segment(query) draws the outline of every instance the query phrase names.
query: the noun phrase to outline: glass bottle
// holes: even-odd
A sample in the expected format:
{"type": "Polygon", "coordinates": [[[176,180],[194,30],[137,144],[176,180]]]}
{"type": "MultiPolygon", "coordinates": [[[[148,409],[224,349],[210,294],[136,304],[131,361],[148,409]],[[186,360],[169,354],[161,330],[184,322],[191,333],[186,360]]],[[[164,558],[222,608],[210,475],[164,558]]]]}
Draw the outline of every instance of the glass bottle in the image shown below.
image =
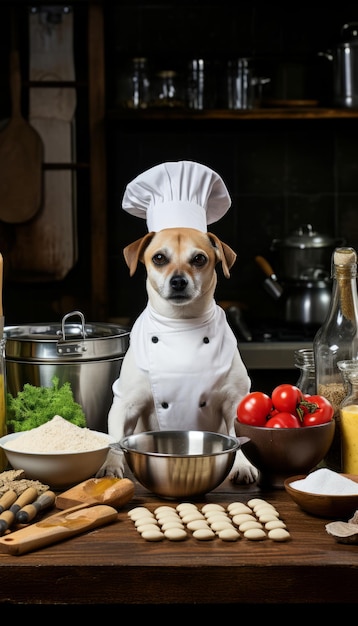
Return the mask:
{"type": "Polygon", "coordinates": [[[194,59],[190,61],[188,69],[187,86],[187,105],[189,109],[202,110],[205,108],[205,69],[205,60],[200,58],[198,59],[194,59]]]}
{"type": "Polygon", "coordinates": [[[354,366],[346,370],[346,377],[348,385],[348,394],[343,400],[340,407],[340,420],[342,444],[342,472],[350,474],[358,474],[358,359],[354,366]]]}
{"type": "Polygon", "coordinates": [[[300,371],[296,386],[300,389],[303,394],[315,395],[316,390],[315,366],[313,349],[299,349],[294,352],[294,364],[300,371]]]}
{"type": "Polygon", "coordinates": [[[336,424],[334,440],[325,460],[326,466],[334,471],[342,471],[341,433],[340,422],[340,405],[346,394],[345,384],[340,369],[337,365],[339,361],[358,358],[358,302],[356,277],[357,273],[357,253],[352,247],[341,247],[335,249],[332,256],[331,275],[333,280],[330,304],[326,319],[314,337],[313,345],[316,375],[316,389],[318,394],[327,398],[333,405],[336,424]]]}
{"type": "Polygon", "coordinates": [[[252,109],[254,102],[254,86],[251,65],[250,66],[251,60],[246,57],[228,61],[227,88],[227,99],[228,109],[238,110],[239,109],[252,109]]]}
{"type": "Polygon", "coordinates": [[[118,91],[118,97],[120,105],[125,108],[136,109],[142,109],[148,107],[150,100],[150,81],[148,69],[148,60],[144,57],[136,57],[131,59],[126,69],[119,78],[118,91]]]}

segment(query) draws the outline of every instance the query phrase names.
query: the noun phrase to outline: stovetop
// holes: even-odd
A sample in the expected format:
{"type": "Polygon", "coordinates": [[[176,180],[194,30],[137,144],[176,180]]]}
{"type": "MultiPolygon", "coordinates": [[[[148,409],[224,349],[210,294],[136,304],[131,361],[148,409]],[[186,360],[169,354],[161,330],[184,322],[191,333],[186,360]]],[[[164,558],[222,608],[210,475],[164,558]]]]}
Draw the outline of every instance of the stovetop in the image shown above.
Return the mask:
{"type": "Polygon", "coordinates": [[[232,329],[239,341],[244,342],[258,342],[262,343],[277,342],[312,342],[315,335],[319,327],[318,325],[284,323],[278,319],[256,320],[250,319],[244,315],[242,311],[237,307],[229,307],[226,311],[228,321],[232,329]]]}
{"type": "Polygon", "coordinates": [[[251,328],[252,341],[255,342],[309,342],[313,341],[315,335],[319,327],[311,327],[307,325],[297,326],[285,326],[278,323],[277,324],[271,323],[272,324],[258,325],[251,328]]]}

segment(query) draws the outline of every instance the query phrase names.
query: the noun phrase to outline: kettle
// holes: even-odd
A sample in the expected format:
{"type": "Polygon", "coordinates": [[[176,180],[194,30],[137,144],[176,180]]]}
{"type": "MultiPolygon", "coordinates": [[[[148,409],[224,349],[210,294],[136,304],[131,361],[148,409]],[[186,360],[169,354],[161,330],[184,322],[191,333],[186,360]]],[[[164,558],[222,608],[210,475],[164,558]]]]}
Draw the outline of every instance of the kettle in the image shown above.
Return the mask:
{"type": "Polygon", "coordinates": [[[333,97],[334,103],[337,107],[358,108],[358,23],[353,22],[344,24],[341,30],[341,36],[342,42],[337,45],[334,51],[320,52],[319,55],[328,58],[333,64],[333,97]]]}
{"type": "Polygon", "coordinates": [[[279,270],[280,278],[285,281],[327,281],[330,277],[331,256],[334,249],[338,244],[338,240],[328,235],[322,234],[314,230],[312,224],[301,224],[297,229],[291,232],[285,237],[281,239],[273,239],[271,246],[271,250],[277,253],[278,257],[279,270]]]}
{"type": "Polygon", "coordinates": [[[271,246],[271,250],[277,253],[280,281],[283,288],[283,293],[280,299],[282,317],[285,322],[291,324],[318,326],[322,324],[327,314],[331,298],[331,283],[330,270],[331,256],[334,249],[339,243],[337,239],[319,233],[314,230],[311,224],[304,224],[283,239],[273,239],[271,246]]]}

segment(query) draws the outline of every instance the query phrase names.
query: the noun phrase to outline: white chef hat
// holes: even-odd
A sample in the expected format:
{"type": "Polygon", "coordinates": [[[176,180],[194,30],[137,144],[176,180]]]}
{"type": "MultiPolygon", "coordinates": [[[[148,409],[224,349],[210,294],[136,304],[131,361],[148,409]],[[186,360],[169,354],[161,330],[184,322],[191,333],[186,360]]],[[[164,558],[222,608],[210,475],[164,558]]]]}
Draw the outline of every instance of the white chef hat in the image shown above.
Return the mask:
{"type": "Polygon", "coordinates": [[[197,229],[206,232],[208,224],[218,221],[227,211],[231,205],[231,199],[227,189],[222,179],[216,172],[201,164],[189,161],[168,162],[155,166],[141,174],[128,184],[125,191],[122,204],[123,209],[133,215],[147,220],[148,232],[157,231],[167,228],[184,227],[197,229]]]}

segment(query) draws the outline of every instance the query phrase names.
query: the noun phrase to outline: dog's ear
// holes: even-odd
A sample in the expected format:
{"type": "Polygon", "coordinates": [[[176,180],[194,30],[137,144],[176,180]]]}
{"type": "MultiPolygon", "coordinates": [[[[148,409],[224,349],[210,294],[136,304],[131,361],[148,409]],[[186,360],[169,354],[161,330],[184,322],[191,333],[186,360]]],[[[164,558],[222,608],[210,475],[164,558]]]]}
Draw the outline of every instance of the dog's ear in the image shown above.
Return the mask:
{"type": "Polygon", "coordinates": [[[145,250],[149,244],[152,240],[155,234],[154,232],[150,232],[143,237],[133,242],[124,248],[123,252],[126,263],[130,270],[130,276],[133,276],[137,268],[138,262],[143,262],[143,255],[145,250]]]}
{"type": "Polygon", "coordinates": [[[230,278],[230,271],[229,271],[234,264],[237,257],[237,255],[232,249],[232,248],[220,240],[217,236],[212,233],[207,233],[212,245],[218,252],[218,262],[221,261],[224,275],[226,278],[230,278]]]}

